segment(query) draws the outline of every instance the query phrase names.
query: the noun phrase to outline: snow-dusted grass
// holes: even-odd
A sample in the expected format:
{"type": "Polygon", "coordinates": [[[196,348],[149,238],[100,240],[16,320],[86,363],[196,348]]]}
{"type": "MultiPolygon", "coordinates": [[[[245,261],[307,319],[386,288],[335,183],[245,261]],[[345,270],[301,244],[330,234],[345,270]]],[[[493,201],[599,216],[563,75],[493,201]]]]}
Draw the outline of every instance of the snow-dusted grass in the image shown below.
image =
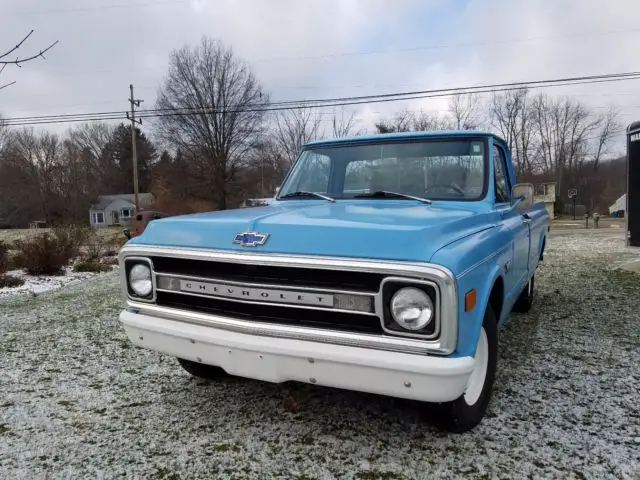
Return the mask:
{"type": "Polygon", "coordinates": [[[50,276],[46,276],[42,275],[38,276],[29,275],[22,270],[7,271],[7,275],[20,278],[26,282],[22,285],[17,287],[0,288],[0,298],[18,295],[43,293],[58,289],[68,285],[79,283],[94,277],[97,273],[89,272],[73,272],[73,266],[65,267],[62,275],[50,276]]]}
{"type": "Polygon", "coordinates": [[[276,385],[240,379],[211,384],[191,378],[171,358],[131,346],[116,321],[120,306],[116,271],[48,294],[0,299],[0,393],[0,478],[113,478],[117,476],[158,479],[207,478],[352,478],[356,479],[437,478],[638,478],[640,467],[640,411],[637,392],[640,381],[640,277],[611,267],[638,256],[624,248],[620,234],[592,235],[578,232],[550,238],[543,264],[536,275],[538,295],[531,314],[514,316],[501,333],[499,371],[488,416],[478,428],[464,436],[441,433],[425,422],[429,410],[419,403],[304,385],[276,385]],[[296,414],[284,407],[290,395],[298,402],[296,414]]]}

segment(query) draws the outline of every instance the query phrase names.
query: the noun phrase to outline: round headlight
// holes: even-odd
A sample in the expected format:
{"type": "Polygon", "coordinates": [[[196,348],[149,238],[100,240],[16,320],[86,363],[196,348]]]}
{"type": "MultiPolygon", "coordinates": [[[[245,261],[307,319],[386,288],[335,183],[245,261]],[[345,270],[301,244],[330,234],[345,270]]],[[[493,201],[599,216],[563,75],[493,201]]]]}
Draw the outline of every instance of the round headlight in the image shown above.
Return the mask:
{"type": "Polygon", "coordinates": [[[398,290],[393,296],[390,303],[390,308],[394,321],[401,327],[407,330],[417,331],[422,329],[430,323],[434,314],[434,308],[433,303],[429,295],[422,290],[411,287],[406,287],[398,290]]]}
{"type": "Polygon", "coordinates": [[[129,273],[129,284],[136,295],[143,297],[150,295],[152,291],[152,284],[151,271],[148,265],[142,264],[137,264],[132,267],[129,273]]]}

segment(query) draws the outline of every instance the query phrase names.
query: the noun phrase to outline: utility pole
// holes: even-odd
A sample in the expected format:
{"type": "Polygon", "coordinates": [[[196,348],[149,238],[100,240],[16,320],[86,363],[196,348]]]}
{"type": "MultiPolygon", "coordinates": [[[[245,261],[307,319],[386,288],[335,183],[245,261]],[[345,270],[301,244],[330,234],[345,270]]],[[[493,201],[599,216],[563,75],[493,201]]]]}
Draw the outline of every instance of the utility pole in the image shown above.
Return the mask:
{"type": "Polygon", "coordinates": [[[130,84],[130,97],[129,101],[131,105],[131,113],[127,112],[127,118],[131,120],[132,150],[133,175],[134,193],[135,213],[139,213],[139,198],[138,175],[136,139],[136,129],[135,127],[136,123],[142,125],[142,120],[135,120],[135,107],[139,107],[142,100],[134,98],[134,88],[132,84],[130,84]]]}

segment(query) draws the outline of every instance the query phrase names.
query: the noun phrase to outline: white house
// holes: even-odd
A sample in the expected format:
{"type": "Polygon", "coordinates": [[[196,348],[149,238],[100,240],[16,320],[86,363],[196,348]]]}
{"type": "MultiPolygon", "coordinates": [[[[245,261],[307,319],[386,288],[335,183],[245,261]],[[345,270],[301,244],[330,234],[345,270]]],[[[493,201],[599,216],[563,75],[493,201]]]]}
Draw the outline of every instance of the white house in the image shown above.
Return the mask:
{"type": "Polygon", "coordinates": [[[627,197],[626,193],[625,193],[612,204],[609,208],[609,213],[610,215],[618,211],[624,211],[626,215],[627,203],[627,197]]]}
{"type": "MultiPolygon", "coordinates": [[[[128,225],[134,215],[135,207],[135,203],[134,194],[120,194],[116,195],[106,195],[98,197],[98,202],[91,205],[89,212],[90,216],[90,225],[97,227],[105,227],[117,225],[128,225]]],[[[139,198],[140,208],[148,207],[153,202],[153,196],[149,193],[139,193],[139,198]]]]}

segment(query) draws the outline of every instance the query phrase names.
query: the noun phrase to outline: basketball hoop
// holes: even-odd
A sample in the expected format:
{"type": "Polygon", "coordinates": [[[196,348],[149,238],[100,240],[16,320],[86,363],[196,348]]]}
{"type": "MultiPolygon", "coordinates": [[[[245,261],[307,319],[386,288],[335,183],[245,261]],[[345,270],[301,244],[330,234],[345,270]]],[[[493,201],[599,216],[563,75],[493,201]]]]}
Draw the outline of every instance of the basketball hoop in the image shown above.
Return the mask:
{"type": "Polygon", "coordinates": [[[577,195],[577,189],[569,189],[568,191],[568,195],[569,199],[572,199],[576,197],[577,195]]]}

